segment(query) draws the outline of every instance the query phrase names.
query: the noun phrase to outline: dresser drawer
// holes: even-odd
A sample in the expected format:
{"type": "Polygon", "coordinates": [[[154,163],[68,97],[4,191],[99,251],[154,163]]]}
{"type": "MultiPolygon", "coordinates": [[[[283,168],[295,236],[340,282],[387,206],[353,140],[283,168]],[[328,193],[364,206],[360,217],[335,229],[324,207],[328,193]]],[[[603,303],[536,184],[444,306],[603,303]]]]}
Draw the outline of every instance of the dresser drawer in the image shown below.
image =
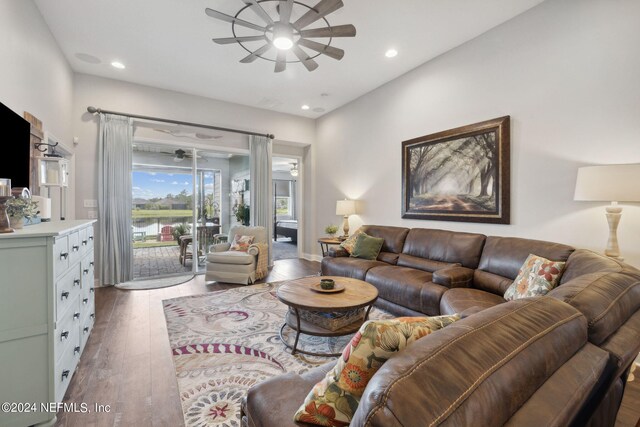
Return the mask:
{"type": "Polygon", "coordinates": [[[72,303],[72,301],[76,300],[81,293],[81,274],[79,266],[77,268],[73,269],[63,276],[62,278],[58,279],[54,287],[55,289],[55,306],[56,320],[60,322],[62,313],[64,313],[72,303]]]}
{"type": "Polygon", "coordinates": [[[90,250],[88,254],[87,253],[81,262],[82,285],[82,289],[92,287],[94,284],[95,273],[94,270],[94,255],[93,250],[90,250]]]}
{"type": "Polygon", "coordinates": [[[66,348],[61,357],[56,363],[54,371],[55,398],[57,402],[62,402],[68,386],[75,369],[79,360],[81,349],[79,339],[74,345],[70,345],[66,348]]]}
{"type": "Polygon", "coordinates": [[[56,361],[58,361],[66,351],[68,346],[73,346],[74,347],[79,345],[80,327],[82,314],[80,310],[79,298],[77,295],[71,302],[71,303],[67,310],[61,314],[61,318],[57,323],[54,332],[54,352],[56,361]]]}
{"type": "Polygon", "coordinates": [[[81,253],[80,232],[76,231],[68,234],[68,238],[69,254],[70,252],[69,259],[69,264],[72,265],[76,263],[80,260],[82,255],[81,253]]]}
{"type": "Polygon", "coordinates": [[[64,236],[55,238],[53,258],[54,258],[54,274],[57,278],[59,276],[67,270],[69,266],[69,241],[68,236],[64,236]]]}
{"type": "Polygon", "coordinates": [[[85,346],[91,332],[93,328],[95,321],[95,312],[93,306],[92,306],[85,319],[81,326],[80,335],[81,351],[84,351],[85,346]]]}

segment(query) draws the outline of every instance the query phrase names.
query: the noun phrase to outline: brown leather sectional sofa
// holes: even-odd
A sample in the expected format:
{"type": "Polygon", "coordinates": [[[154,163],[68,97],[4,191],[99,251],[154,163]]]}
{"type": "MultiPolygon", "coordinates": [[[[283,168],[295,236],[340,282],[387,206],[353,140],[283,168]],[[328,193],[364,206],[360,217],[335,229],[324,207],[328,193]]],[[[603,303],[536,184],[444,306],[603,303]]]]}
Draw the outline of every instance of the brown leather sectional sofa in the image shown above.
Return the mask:
{"type": "MultiPolygon", "coordinates": [[[[369,235],[385,238],[378,260],[372,261],[348,257],[342,250],[332,250],[322,261],[322,274],[353,277],[372,283],[380,291],[377,305],[397,315],[430,315],[462,313],[463,319],[420,340],[385,364],[371,379],[352,422],[351,426],[410,426],[449,425],[453,426],[534,425],[614,426],[630,366],[640,350],[640,271],[626,264],[586,250],[578,250],[566,245],[534,240],[438,230],[365,225],[363,229],[369,235]],[[546,296],[508,302],[501,297],[530,253],[567,263],[559,285],[546,296]]],[[[245,426],[296,426],[291,417],[308,392],[333,364],[329,364],[300,376],[289,374],[266,381],[251,389],[245,402],[243,421],[245,426]]]]}

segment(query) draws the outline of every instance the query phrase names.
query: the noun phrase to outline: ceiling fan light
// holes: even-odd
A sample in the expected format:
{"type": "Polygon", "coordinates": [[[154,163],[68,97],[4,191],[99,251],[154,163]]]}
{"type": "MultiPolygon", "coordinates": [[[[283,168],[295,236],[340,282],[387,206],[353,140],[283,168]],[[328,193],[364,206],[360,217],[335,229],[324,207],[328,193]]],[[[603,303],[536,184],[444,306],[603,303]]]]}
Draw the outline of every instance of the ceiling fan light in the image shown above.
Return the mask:
{"type": "Polygon", "coordinates": [[[272,43],[277,49],[284,50],[290,50],[293,46],[293,33],[291,29],[288,25],[279,24],[274,27],[273,39],[272,43]]]}

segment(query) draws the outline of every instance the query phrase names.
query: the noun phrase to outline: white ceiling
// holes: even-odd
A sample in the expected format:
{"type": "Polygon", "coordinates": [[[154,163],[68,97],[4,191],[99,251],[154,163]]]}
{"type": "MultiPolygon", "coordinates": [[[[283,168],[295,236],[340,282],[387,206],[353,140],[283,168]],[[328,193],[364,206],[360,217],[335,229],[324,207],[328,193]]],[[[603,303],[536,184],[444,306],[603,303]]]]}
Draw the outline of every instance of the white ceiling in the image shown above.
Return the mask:
{"type": "MultiPolygon", "coordinates": [[[[216,45],[210,39],[231,36],[231,24],[207,16],[204,11],[207,7],[233,15],[246,4],[240,0],[36,0],[37,5],[74,71],[177,91],[307,117],[314,118],[345,104],[429,60],[477,36],[538,4],[544,0],[344,0],[345,7],[327,16],[331,25],[354,24],[357,30],[357,37],[334,39],[331,45],[345,50],[344,58],[340,62],[325,56],[318,57],[319,69],[309,73],[300,63],[289,64],[285,72],[273,73],[274,63],[262,60],[247,64],[238,63],[247,53],[238,45],[216,45]],[[88,54],[101,60],[97,65],[78,59],[77,54],[88,54]],[[390,47],[400,51],[395,59],[385,58],[384,53],[390,47]],[[126,70],[117,70],[109,65],[114,59],[126,64],[126,70]],[[307,112],[299,109],[304,103],[312,107],[307,112]]],[[[311,7],[317,0],[296,0],[311,7]]],[[[261,47],[261,41],[247,46],[261,47]]],[[[256,16],[254,22],[262,24],[256,16]]]]}

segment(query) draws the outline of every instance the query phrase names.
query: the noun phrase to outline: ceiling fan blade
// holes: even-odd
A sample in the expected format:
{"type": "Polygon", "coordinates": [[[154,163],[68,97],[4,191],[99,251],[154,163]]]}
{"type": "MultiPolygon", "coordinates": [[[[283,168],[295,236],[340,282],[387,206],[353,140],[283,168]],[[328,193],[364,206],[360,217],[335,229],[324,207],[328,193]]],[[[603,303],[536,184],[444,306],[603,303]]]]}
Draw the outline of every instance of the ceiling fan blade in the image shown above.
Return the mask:
{"type": "Polygon", "coordinates": [[[322,0],[318,3],[310,10],[301,17],[293,24],[297,29],[301,29],[307,26],[329,14],[339,9],[344,6],[342,0],[322,0]]]}
{"type": "Polygon", "coordinates": [[[300,38],[297,43],[303,46],[330,57],[337,60],[341,60],[345,54],[344,50],[327,45],[319,43],[313,41],[300,38]]]}
{"type": "Polygon", "coordinates": [[[267,43],[260,48],[253,52],[251,54],[240,60],[241,63],[250,63],[254,61],[261,55],[268,51],[273,46],[269,43],[267,43]]]}
{"type": "Polygon", "coordinates": [[[312,71],[318,68],[318,64],[312,59],[299,47],[300,46],[295,45],[291,48],[293,52],[307,69],[308,71],[312,71]]]}
{"type": "Polygon", "coordinates": [[[266,28],[232,16],[214,10],[206,7],[205,11],[208,16],[241,26],[259,31],[265,31],[266,28]]]}
{"type": "Polygon", "coordinates": [[[256,0],[242,0],[245,4],[250,5],[251,9],[259,16],[268,24],[270,25],[274,23],[273,19],[268,14],[256,0]]]}
{"type": "Polygon", "coordinates": [[[313,29],[306,30],[300,31],[300,36],[308,38],[325,37],[354,37],[356,34],[356,28],[352,25],[343,25],[313,29]]]}
{"type": "Polygon", "coordinates": [[[223,38],[218,38],[212,39],[215,43],[223,45],[226,44],[230,44],[238,42],[264,41],[265,41],[265,37],[262,35],[258,36],[235,37],[223,38]]]}
{"type": "Polygon", "coordinates": [[[280,21],[283,22],[288,23],[290,20],[291,15],[293,7],[294,0],[281,0],[279,3],[279,11],[280,21]]]}
{"type": "Polygon", "coordinates": [[[277,55],[275,68],[274,72],[278,73],[281,72],[285,71],[286,67],[286,51],[282,50],[279,50],[277,55]]]}

